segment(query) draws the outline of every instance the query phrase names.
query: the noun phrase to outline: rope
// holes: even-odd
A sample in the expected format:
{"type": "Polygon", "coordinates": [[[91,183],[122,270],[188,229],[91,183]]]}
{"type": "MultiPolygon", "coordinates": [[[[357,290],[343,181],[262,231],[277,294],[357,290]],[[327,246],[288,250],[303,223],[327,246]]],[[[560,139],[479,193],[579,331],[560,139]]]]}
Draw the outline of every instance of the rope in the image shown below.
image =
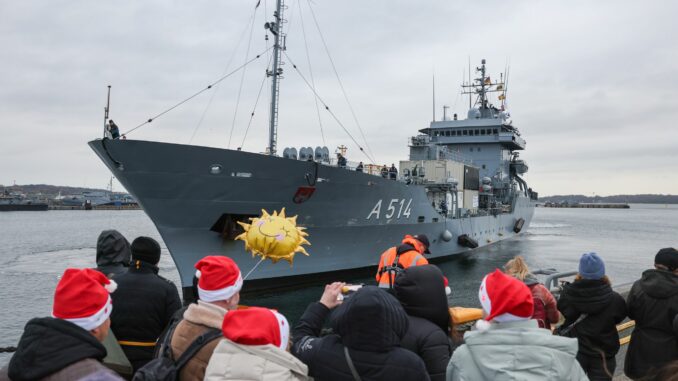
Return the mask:
{"type": "Polygon", "coordinates": [[[266,258],[262,256],[262,257],[256,265],[243,277],[243,280],[247,280],[247,279],[251,273],[253,273],[256,269],[265,259],[266,258]]]}
{"type": "MultiPolygon", "coordinates": [[[[232,121],[232,126],[229,134],[229,138],[227,148],[231,149],[230,148],[233,133],[235,126],[242,90],[243,85],[246,72],[246,68],[242,70],[242,72],[238,92],[234,113],[232,121]]],[[[252,42],[254,24],[257,6],[255,9],[255,15],[253,15],[251,24],[250,28],[249,39],[245,57],[245,61],[249,55],[252,42]]]]}
{"type": "MultiPolygon", "coordinates": [[[[312,86],[315,88],[315,85],[313,71],[311,63],[308,45],[306,32],[305,31],[305,26],[303,20],[302,8],[300,2],[299,8],[300,22],[301,24],[304,41],[307,63],[309,67],[309,72],[312,86]]],[[[317,98],[315,96],[314,99],[322,140],[324,146],[327,146],[323,128],[321,116],[317,98]]]]}
{"type": "Polygon", "coordinates": [[[289,56],[287,52],[283,52],[284,54],[293,66],[293,67],[320,102],[339,125],[354,143],[359,149],[373,164],[375,163],[374,159],[370,156],[356,140],[341,122],[335,114],[323,100],[309,82],[303,75],[297,66],[289,56]]]}
{"type": "MultiPolygon", "coordinates": [[[[201,126],[208,111],[216,95],[219,86],[216,86],[215,91],[211,93],[210,98],[195,128],[189,141],[189,144],[191,144],[198,130],[201,126]]],[[[239,48],[243,40],[248,29],[249,25],[246,24],[245,27],[241,33],[239,40],[224,69],[224,75],[228,72],[228,68],[229,69],[236,54],[235,54],[239,48]]],[[[251,17],[252,21],[256,15],[256,9],[251,17]]],[[[268,48],[268,44],[266,47],[268,48]]]]}
{"type": "MultiPolygon", "coordinates": [[[[257,108],[262,91],[267,79],[269,75],[265,74],[260,86],[255,103],[250,116],[246,130],[241,143],[237,150],[241,150],[244,145],[247,135],[253,121],[256,109],[257,108]]],[[[267,66],[268,67],[270,66],[272,58],[272,54],[269,58],[269,62],[267,66]]]]}
{"type": "Polygon", "coordinates": [[[4,347],[0,348],[0,353],[11,353],[16,352],[17,348],[18,347],[10,346],[8,347],[4,347]]]}
{"type": "MultiPolygon", "coordinates": [[[[309,0],[307,0],[308,5],[313,19],[324,47],[326,53],[333,69],[335,75],[339,84],[345,99],[348,105],[354,120],[354,121],[358,128],[365,144],[371,156],[373,154],[361,127],[351,103],[349,99],[339,75],[329,51],[327,44],[321,31],[315,14],[309,0]]],[[[375,163],[373,160],[373,164],[375,163]]]]}
{"type": "Polygon", "coordinates": [[[210,84],[205,88],[197,92],[162,112],[150,118],[146,121],[142,123],[122,134],[123,137],[143,126],[152,122],[156,119],[171,111],[187,102],[213,87],[227,78],[239,71],[252,62],[260,58],[263,54],[267,52],[270,48],[269,48],[254,57],[229,73],[223,76],[216,81],[210,84]]]}

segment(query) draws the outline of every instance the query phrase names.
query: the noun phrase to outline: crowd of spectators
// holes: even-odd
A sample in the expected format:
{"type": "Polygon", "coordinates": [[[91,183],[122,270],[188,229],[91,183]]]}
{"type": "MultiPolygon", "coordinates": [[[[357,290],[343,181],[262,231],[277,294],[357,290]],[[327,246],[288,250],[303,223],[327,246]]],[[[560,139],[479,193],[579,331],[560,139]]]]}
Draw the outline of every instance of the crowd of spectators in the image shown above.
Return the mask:
{"type": "MultiPolygon", "coordinates": [[[[452,321],[447,298],[448,281],[438,267],[424,262],[395,271],[387,289],[376,285],[352,286],[339,281],[326,286],[319,300],[310,304],[292,328],[283,314],[270,308],[239,305],[243,278],[237,263],[225,256],[206,256],[196,263],[194,283],[197,300],[182,308],[176,285],[157,274],[161,248],[153,238],[140,237],[129,243],[118,231],[103,231],[97,245],[97,269],[66,269],[54,292],[52,316],[29,320],[12,359],[0,372],[0,380],[119,380],[123,378],[101,363],[108,353],[104,344],[110,331],[132,366],[134,380],[391,380],[611,380],[617,366],[615,358],[621,346],[616,326],[628,318],[635,320],[623,372],[633,380],[674,380],[678,366],[678,251],[669,247],[656,253],[654,268],[643,271],[641,279],[635,282],[626,300],[612,289],[602,258],[594,253],[582,254],[575,280],[562,286],[556,297],[531,273],[523,257],[514,257],[503,267],[483,277],[477,294],[483,317],[462,334],[452,321]]],[[[417,253],[427,251],[425,244],[417,253]]]]}

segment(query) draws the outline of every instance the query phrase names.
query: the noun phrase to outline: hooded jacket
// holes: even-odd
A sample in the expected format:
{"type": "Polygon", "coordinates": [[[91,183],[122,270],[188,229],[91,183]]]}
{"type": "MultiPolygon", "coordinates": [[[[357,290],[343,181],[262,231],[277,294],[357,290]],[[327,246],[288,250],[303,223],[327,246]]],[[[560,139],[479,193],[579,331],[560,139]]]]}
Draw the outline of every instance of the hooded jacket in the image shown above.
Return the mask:
{"type": "Polygon", "coordinates": [[[543,285],[539,281],[533,274],[528,274],[523,281],[529,287],[535,303],[535,310],[533,314],[533,319],[541,320],[540,327],[544,328],[551,329],[551,324],[556,324],[560,319],[560,314],[558,310],[556,300],[549,290],[543,285]],[[545,316],[538,316],[540,313],[537,307],[537,303],[541,303],[543,314],[545,316]]]}
{"type": "Polygon", "coordinates": [[[317,380],[352,380],[353,378],[343,348],[348,348],[349,355],[358,373],[363,381],[378,380],[430,380],[425,365],[416,354],[400,347],[400,342],[408,328],[408,317],[396,298],[385,291],[373,286],[366,286],[352,295],[334,310],[331,323],[334,333],[319,338],[322,325],[330,310],[319,302],[311,303],[292,331],[292,353],[308,366],[310,376],[317,380]]]}
{"type": "Polygon", "coordinates": [[[113,310],[111,314],[111,327],[135,371],[152,359],[155,348],[154,344],[165,329],[176,311],[181,308],[181,302],[176,286],[170,281],[158,275],[158,267],[143,261],[138,261],[126,272],[115,277],[118,287],[113,297],[113,310]]]}
{"type": "Polygon", "coordinates": [[[431,380],[444,380],[446,369],[452,353],[452,345],[448,334],[450,316],[445,292],[442,272],[434,265],[426,265],[407,268],[396,279],[394,288],[395,294],[408,315],[409,327],[401,342],[401,346],[419,355],[424,361],[431,380]]]}
{"type": "MultiPolygon", "coordinates": [[[[70,322],[60,319],[47,317],[31,319],[26,325],[16,351],[9,363],[7,376],[13,381],[46,380],[54,381],[78,379],[95,374],[105,374],[119,380],[123,380],[101,364],[102,359],[106,356],[106,351],[102,344],[89,332],[70,322]]],[[[6,379],[4,372],[0,376],[0,380],[6,379]]]]}
{"type": "Polygon", "coordinates": [[[130,244],[124,236],[116,230],[105,230],[98,236],[96,255],[97,270],[110,278],[115,275],[120,274],[127,271],[131,258],[131,253],[130,244]]]}
{"type": "Polygon", "coordinates": [[[560,380],[589,380],[576,359],[577,343],[572,339],[552,335],[550,331],[540,328],[535,320],[526,320],[506,323],[492,323],[488,331],[469,331],[464,336],[465,344],[456,349],[447,368],[447,381],[471,381],[482,380],[505,381],[521,380],[525,381],[560,380]]]}
{"type": "Polygon", "coordinates": [[[271,344],[263,345],[242,345],[225,339],[219,341],[211,357],[205,373],[205,381],[249,380],[268,381],[309,381],[307,366],[291,354],[271,344]]]}
{"type": "Polygon", "coordinates": [[[668,271],[650,269],[643,272],[642,278],[634,283],[627,299],[629,317],[636,322],[626,356],[624,372],[628,377],[637,378],[644,376],[652,369],[657,369],[671,361],[678,360],[678,334],[673,327],[678,315],[678,276],[668,271]]]}
{"type": "Polygon", "coordinates": [[[563,326],[567,326],[574,323],[582,313],[588,315],[569,331],[567,336],[577,338],[579,343],[579,354],[600,358],[601,350],[607,358],[615,356],[620,348],[618,331],[615,327],[627,317],[626,304],[623,297],[612,290],[611,286],[602,280],[582,279],[564,286],[557,304],[565,319],[563,326]]]}

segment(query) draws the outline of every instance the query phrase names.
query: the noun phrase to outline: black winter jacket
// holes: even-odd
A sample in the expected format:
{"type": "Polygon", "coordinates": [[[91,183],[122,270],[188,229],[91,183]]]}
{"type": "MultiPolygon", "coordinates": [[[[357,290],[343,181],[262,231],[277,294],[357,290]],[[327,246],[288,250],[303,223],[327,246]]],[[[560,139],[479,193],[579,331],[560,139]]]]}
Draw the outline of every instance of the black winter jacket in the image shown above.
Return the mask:
{"type": "Polygon", "coordinates": [[[408,327],[408,317],[394,296],[374,286],[366,286],[346,299],[332,314],[331,325],[335,333],[323,337],[319,337],[322,324],[331,311],[319,302],[310,304],[292,331],[292,353],[308,366],[310,376],[319,381],[334,380],[354,380],[344,353],[344,347],[348,348],[349,354],[356,369],[363,381],[384,380],[388,381],[411,380],[430,380],[425,365],[417,355],[398,346],[408,327]]]}
{"type": "Polygon", "coordinates": [[[97,241],[96,260],[97,266],[96,270],[101,272],[108,277],[111,277],[126,272],[130,263],[131,253],[130,244],[124,236],[116,230],[106,230],[101,232],[97,241]]]}
{"type": "Polygon", "coordinates": [[[630,318],[635,320],[636,324],[631,336],[631,340],[626,356],[624,372],[628,377],[637,378],[644,376],[653,369],[657,369],[671,361],[678,360],[678,334],[673,327],[678,315],[678,276],[667,271],[650,269],[643,272],[642,278],[634,283],[628,297],[627,301],[630,318]]]}
{"type": "Polygon", "coordinates": [[[100,361],[106,356],[106,350],[100,342],[89,332],[70,322],[60,319],[46,317],[32,319],[26,325],[15,353],[9,362],[8,375],[12,381],[38,380],[53,374],[65,368],[70,365],[85,359],[94,359],[100,361]]]}
{"type": "MultiPolygon", "coordinates": [[[[175,312],[181,308],[181,301],[176,286],[170,281],[158,275],[158,267],[142,261],[137,261],[128,271],[113,278],[118,285],[117,290],[112,294],[113,306],[111,317],[111,328],[119,341],[147,342],[155,342],[166,327],[175,312]]],[[[122,345],[123,350],[130,361],[135,371],[153,358],[154,346],[132,346],[122,345]]]]}
{"type": "Polygon", "coordinates": [[[578,353],[599,358],[602,351],[608,358],[616,355],[620,347],[616,325],[625,319],[627,315],[626,305],[622,296],[612,290],[611,286],[602,280],[584,279],[565,285],[558,301],[557,306],[565,318],[564,327],[573,324],[582,313],[589,315],[570,330],[567,336],[578,338],[579,348],[578,353]]]}
{"type": "Polygon", "coordinates": [[[401,342],[401,346],[419,355],[424,361],[431,380],[445,380],[446,369],[452,354],[452,347],[449,335],[449,322],[450,316],[444,287],[443,274],[435,265],[422,265],[408,268],[398,275],[395,281],[394,290],[396,296],[404,308],[409,317],[409,327],[401,342]]]}

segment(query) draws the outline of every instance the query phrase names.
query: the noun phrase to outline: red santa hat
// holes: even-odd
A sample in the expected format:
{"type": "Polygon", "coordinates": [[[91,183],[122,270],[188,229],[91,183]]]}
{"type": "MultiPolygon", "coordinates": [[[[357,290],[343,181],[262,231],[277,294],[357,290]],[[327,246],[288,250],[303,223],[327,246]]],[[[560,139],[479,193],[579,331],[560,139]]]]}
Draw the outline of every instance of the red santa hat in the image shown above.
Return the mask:
{"type": "Polygon", "coordinates": [[[234,310],[227,312],[224,318],[222,326],[222,330],[224,337],[234,342],[245,345],[264,345],[271,344],[283,350],[287,348],[290,330],[287,319],[281,314],[273,310],[259,307],[249,307],[249,308],[234,310]]]}
{"type": "Polygon", "coordinates": [[[198,289],[199,299],[208,302],[221,301],[229,299],[242,289],[243,279],[240,271],[237,265],[232,259],[222,256],[206,256],[195,264],[196,272],[196,277],[199,278],[198,285],[198,289]]]}
{"type": "Polygon", "coordinates": [[[487,322],[494,321],[500,323],[514,321],[528,320],[532,317],[533,311],[533,300],[532,295],[528,287],[522,282],[501,272],[497,269],[492,273],[486,276],[483,280],[479,289],[479,299],[485,314],[484,321],[479,321],[476,327],[481,330],[488,328],[487,322]]]}
{"type": "Polygon", "coordinates": [[[75,324],[88,331],[97,328],[107,320],[112,311],[112,301],[109,294],[115,291],[117,284],[98,271],[91,269],[78,269],[70,268],[65,270],[55,290],[52,316],[75,324]]]}
{"type": "Polygon", "coordinates": [[[445,291],[446,295],[450,295],[451,293],[451,288],[449,286],[449,281],[447,277],[445,276],[443,276],[445,291]]]}

